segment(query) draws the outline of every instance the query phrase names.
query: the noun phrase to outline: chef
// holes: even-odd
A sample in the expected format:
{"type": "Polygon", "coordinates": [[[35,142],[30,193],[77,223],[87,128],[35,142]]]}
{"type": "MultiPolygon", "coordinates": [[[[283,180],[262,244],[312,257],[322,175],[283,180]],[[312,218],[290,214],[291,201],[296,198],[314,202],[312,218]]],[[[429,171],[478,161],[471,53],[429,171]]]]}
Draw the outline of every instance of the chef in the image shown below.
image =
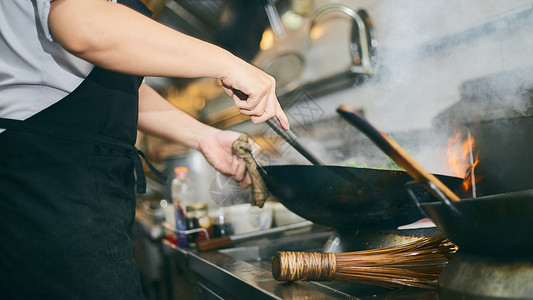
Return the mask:
{"type": "Polygon", "coordinates": [[[149,12],[138,0],[111,1],[101,0],[10,0],[0,2],[0,286],[4,299],[143,299],[139,272],[133,257],[134,245],[131,234],[135,205],[135,180],[138,192],[143,192],[145,185],[140,154],[134,146],[137,129],[180,143],[200,151],[217,170],[231,176],[243,186],[250,185],[244,162],[231,154],[231,145],[240,133],[219,130],[200,123],[174,107],[141,80],[143,76],[188,77],[211,77],[220,79],[226,93],[234,98],[236,106],[256,124],[275,116],[282,127],[289,129],[288,121],[276,98],[273,78],[222,49],[172,30],[148,18],[149,12]],[[250,96],[247,101],[241,101],[232,93],[235,88],[250,96]]]}

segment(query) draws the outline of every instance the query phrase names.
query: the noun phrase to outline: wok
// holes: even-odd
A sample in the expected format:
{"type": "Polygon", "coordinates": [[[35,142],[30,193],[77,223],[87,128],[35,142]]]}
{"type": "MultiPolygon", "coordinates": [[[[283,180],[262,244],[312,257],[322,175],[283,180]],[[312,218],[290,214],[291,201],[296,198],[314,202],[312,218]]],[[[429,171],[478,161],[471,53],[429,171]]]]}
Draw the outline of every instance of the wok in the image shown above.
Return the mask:
{"type": "MultiPolygon", "coordinates": [[[[406,172],[400,171],[334,166],[298,165],[281,165],[279,166],[264,166],[265,173],[261,173],[267,187],[275,198],[293,212],[304,218],[319,224],[339,229],[394,229],[400,226],[414,222],[425,217],[410,198],[404,185],[412,179],[406,172]]],[[[452,189],[459,186],[462,180],[460,178],[438,175],[436,176],[452,189]]],[[[415,193],[421,199],[427,199],[431,194],[425,190],[420,190],[415,193]]]]}
{"type": "Polygon", "coordinates": [[[422,199],[413,196],[414,201],[419,202],[420,207],[424,212],[436,225],[445,236],[458,246],[461,252],[500,257],[533,257],[533,189],[524,191],[490,195],[476,198],[463,199],[459,202],[453,203],[447,203],[428,198],[422,199]]]}
{"type": "Polygon", "coordinates": [[[493,195],[467,199],[460,199],[451,191],[447,191],[439,186],[443,184],[423,174],[425,170],[420,166],[399,146],[394,144],[385,136],[347,107],[340,106],[337,111],[345,118],[360,129],[377,145],[397,163],[409,171],[411,175],[418,183],[409,183],[407,191],[424,212],[450,240],[459,246],[460,251],[476,254],[509,257],[533,257],[533,236],[530,232],[533,227],[533,190],[493,195]],[[431,197],[420,199],[413,188],[414,184],[419,184],[432,193],[440,202],[430,201],[431,197]]]}

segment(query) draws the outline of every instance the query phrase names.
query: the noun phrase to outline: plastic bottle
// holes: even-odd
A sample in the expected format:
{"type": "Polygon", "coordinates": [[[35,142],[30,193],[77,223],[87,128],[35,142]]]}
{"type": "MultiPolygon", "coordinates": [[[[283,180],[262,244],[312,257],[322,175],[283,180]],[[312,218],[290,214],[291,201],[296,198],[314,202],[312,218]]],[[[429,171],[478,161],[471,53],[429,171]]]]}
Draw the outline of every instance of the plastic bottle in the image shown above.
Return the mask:
{"type": "MultiPolygon", "coordinates": [[[[196,202],[193,185],[188,176],[188,171],[187,167],[177,167],[174,169],[175,177],[171,183],[171,193],[174,205],[176,209],[176,230],[183,231],[187,230],[186,215],[186,206],[196,202]]],[[[178,245],[186,247],[189,246],[187,235],[178,232],[177,237],[178,245]]]]}

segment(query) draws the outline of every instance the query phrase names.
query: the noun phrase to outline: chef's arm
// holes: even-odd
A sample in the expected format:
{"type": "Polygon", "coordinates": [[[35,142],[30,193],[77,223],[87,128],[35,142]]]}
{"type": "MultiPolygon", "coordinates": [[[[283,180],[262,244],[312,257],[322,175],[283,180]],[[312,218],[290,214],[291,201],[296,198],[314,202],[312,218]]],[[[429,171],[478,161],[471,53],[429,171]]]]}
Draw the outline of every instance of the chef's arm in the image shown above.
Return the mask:
{"type": "Polygon", "coordinates": [[[202,123],[186,113],[178,109],[171,104],[158,93],[146,84],[142,84],[139,90],[139,113],[138,128],[142,131],[183,145],[198,150],[200,149],[201,138],[213,136],[220,130],[202,123]]]}
{"type": "MultiPolygon", "coordinates": [[[[246,172],[245,162],[232,154],[231,149],[232,144],[241,134],[237,132],[217,129],[200,122],[186,113],[178,109],[172,105],[158,93],[146,84],[142,84],[139,90],[139,113],[138,128],[142,131],[186,146],[200,151],[209,163],[219,171],[224,174],[232,177],[243,187],[251,185],[251,180],[249,176],[246,172]]],[[[258,146],[250,140],[255,151],[259,150],[258,146]]]]}
{"type": "Polygon", "coordinates": [[[272,77],[221,48],[181,33],[163,25],[123,5],[109,2],[105,0],[55,0],[50,3],[49,26],[53,38],[69,52],[98,66],[123,73],[147,76],[182,77],[194,78],[201,77],[220,78],[227,94],[231,96],[242,113],[250,116],[253,122],[262,122],[272,117],[276,117],[282,126],[288,129],[288,121],[276,98],[275,91],[275,81],[272,77]],[[250,96],[247,101],[241,101],[233,92],[234,88],[250,96]]]}

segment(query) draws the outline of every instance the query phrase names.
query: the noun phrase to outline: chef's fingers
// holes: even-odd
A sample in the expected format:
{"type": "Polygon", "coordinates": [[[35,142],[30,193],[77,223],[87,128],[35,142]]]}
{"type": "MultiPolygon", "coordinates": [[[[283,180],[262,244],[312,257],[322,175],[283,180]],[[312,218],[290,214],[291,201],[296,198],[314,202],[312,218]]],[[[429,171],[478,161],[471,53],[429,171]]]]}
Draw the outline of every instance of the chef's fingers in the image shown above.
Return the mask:
{"type": "Polygon", "coordinates": [[[283,128],[287,130],[291,128],[290,127],[287,116],[281,108],[281,106],[277,103],[270,107],[266,109],[270,111],[270,113],[266,113],[260,116],[251,116],[250,118],[253,123],[260,123],[264,122],[272,117],[275,117],[279,125],[283,128]]]}
{"type": "Polygon", "coordinates": [[[238,108],[241,113],[251,117],[258,116],[266,115],[269,117],[274,117],[274,111],[268,108],[272,106],[276,100],[272,100],[268,92],[267,94],[262,94],[251,96],[245,98],[241,95],[235,93],[233,96],[234,105],[238,108]]]}
{"type": "Polygon", "coordinates": [[[239,182],[240,187],[244,189],[250,186],[251,186],[252,182],[251,178],[248,172],[246,172],[245,176],[243,180],[244,181],[239,182]]]}
{"type": "Polygon", "coordinates": [[[234,160],[236,165],[234,173],[232,175],[233,179],[238,182],[244,181],[242,180],[244,179],[246,172],[246,165],[244,161],[244,160],[241,159],[235,156],[234,155],[234,160]]]}
{"type": "Polygon", "coordinates": [[[224,90],[233,98],[235,106],[238,108],[241,113],[249,116],[253,123],[261,123],[273,117],[275,117],[281,127],[288,130],[290,127],[288,119],[277,99],[274,89],[269,89],[264,92],[245,94],[244,92],[224,86],[224,90]]]}

